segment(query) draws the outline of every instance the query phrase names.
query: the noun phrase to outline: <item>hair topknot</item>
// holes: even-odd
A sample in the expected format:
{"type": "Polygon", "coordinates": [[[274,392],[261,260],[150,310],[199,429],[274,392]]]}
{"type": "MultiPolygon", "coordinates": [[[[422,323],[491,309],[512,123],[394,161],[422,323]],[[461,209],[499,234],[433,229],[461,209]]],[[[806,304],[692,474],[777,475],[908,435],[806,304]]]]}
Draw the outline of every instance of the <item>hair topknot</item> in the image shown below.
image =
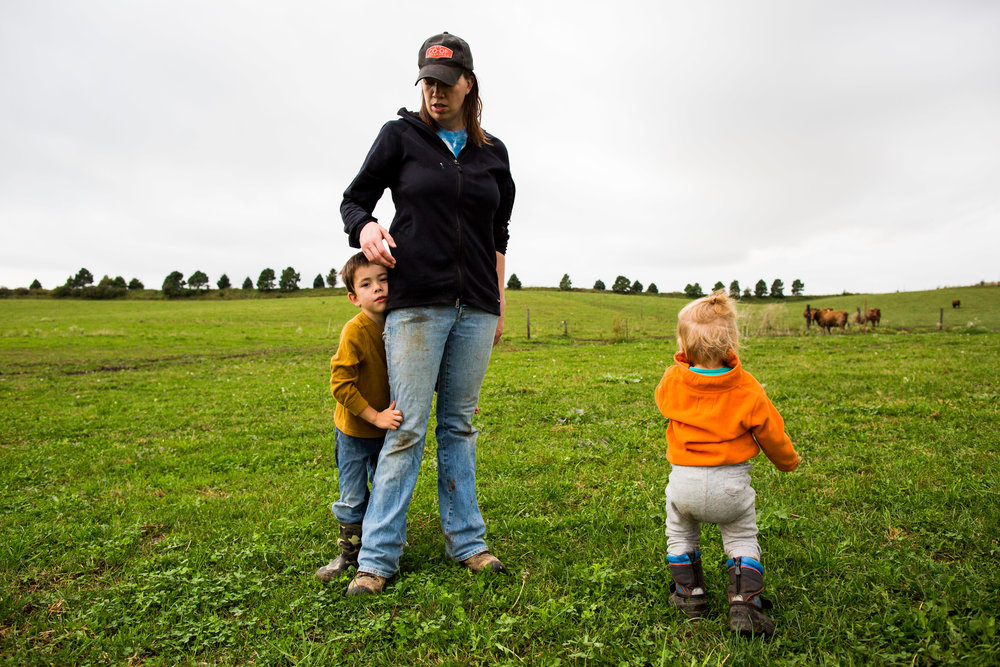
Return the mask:
{"type": "Polygon", "coordinates": [[[714,362],[723,362],[729,357],[729,351],[738,351],[739,339],[735,304],[723,290],[716,290],[711,294],[696,300],[684,307],[678,315],[678,338],[689,362],[696,365],[714,362]]]}

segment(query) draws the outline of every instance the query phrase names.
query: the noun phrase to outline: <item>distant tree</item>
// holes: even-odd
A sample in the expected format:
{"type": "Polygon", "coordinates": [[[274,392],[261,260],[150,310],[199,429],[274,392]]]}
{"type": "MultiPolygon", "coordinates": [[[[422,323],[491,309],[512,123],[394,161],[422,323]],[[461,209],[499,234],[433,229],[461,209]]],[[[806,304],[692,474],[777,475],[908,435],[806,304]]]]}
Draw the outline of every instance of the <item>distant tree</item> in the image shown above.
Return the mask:
{"type": "Polygon", "coordinates": [[[657,287],[655,283],[650,283],[650,284],[647,288],[646,292],[650,294],[658,294],[659,292],[657,287]]]}
{"type": "Polygon", "coordinates": [[[713,292],[720,290],[724,290],[725,286],[723,282],[722,281],[718,281],[714,284],[713,288],[713,292]]]}
{"type": "Polygon", "coordinates": [[[559,284],[559,289],[564,291],[568,291],[572,289],[572,284],[570,278],[568,274],[564,274],[559,284]]]}
{"type": "Polygon", "coordinates": [[[748,299],[752,296],[751,292],[749,288],[745,288],[743,291],[742,298],[744,299],[748,299]]]}
{"type": "Polygon", "coordinates": [[[35,290],[40,289],[42,289],[42,286],[38,279],[34,279],[32,283],[30,284],[29,289],[35,290]]]}
{"type": "Polygon", "coordinates": [[[127,286],[129,290],[140,290],[144,289],[144,284],[137,278],[132,278],[129,282],[127,286]]]}
{"type": "Polygon", "coordinates": [[[691,298],[699,298],[704,296],[703,290],[699,283],[695,282],[697,283],[691,284],[687,284],[684,289],[684,293],[686,297],[691,298]]]}
{"type": "Polygon", "coordinates": [[[182,273],[178,271],[172,271],[164,280],[161,289],[165,296],[172,297],[179,296],[184,293],[185,282],[182,273]]]}
{"type": "Polygon", "coordinates": [[[767,295],[767,287],[766,283],[762,278],[755,284],[754,295],[755,297],[762,298],[767,295]]]}
{"type": "Polygon", "coordinates": [[[607,288],[606,287],[602,280],[598,279],[595,283],[593,287],[594,290],[603,291],[607,288]]]}
{"type": "Polygon", "coordinates": [[[318,289],[323,288],[325,284],[322,274],[317,274],[313,282],[313,288],[318,289]]]}
{"type": "Polygon", "coordinates": [[[784,286],[782,279],[775,279],[772,284],[770,290],[770,297],[775,298],[784,298],[784,292],[783,294],[784,286]]]}
{"type": "Polygon", "coordinates": [[[241,288],[244,290],[252,290],[254,286],[249,276],[247,276],[243,282],[241,288]]]}
{"type": "Polygon", "coordinates": [[[619,275],[616,278],[612,286],[612,292],[620,294],[625,294],[629,293],[631,287],[631,283],[625,276],[619,275]]]}
{"type": "Polygon", "coordinates": [[[231,287],[231,282],[227,274],[223,273],[220,277],[217,282],[217,286],[219,290],[227,289],[231,287]]]}
{"type": "Polygon", "coordinates": [[[127,284],[122,276],[116,276],[112,281],[112,286],[118,289],[127,289],[127,284]]]}
{"type": "Polygon", "coordinates": [[[729,297],[734,300],[740,298],[740,286],[738,280],[734,280],[730,283],[729,290],[729,297]]]}
{"type": "Polygon", "coordinates": [[[85,268],[81,268],[74,277],[67,281],[67,286],[72,287],[81,288],[88,285],[93,284],[94,280],[93,274],[85,268]]]}
{"type": "Polygon", "coordinates": [[[257,289],[262,292],[268,292],[274,290],[275,274],[274,269],[265,268],[260,274],[256,284],[257,289]]]}
{"type": "Polygon", "coordinates": [[[633,294],[641,294],[643,290],[644,285],[643,287],[642,283],[637,280],[632,283],[629,291],[633,294]]]}
{"type": "Polygon", "coordinates": [[[188,279],[188,284],[191,288],[199,291],[209,283],[209,278],[205,273],[197,269],[188,279]]]}
{"type": "Polygon", "coordinates": [[[792,289],[792,295],[797,296],[801,296],[804,290],[804,283],[799,279],[795,279],[792,284],[791,291],[792,289]]]}
{"type": "Polygon", "coordinates": [[[337,269],[330,269],[329,273],[327,274],[325,279],[327,285],[331,288],[335,288],[337,284],[337,269]]]}
{"type": "Polygon", "coordinates": [[[126,294],[127,289],[123,279],[117,278],[113,279],[107,275],[104,275],[96,286],[86,286],[78,290],[79,296],[88,299],[109,299],[121,297],[126,294]],[[119,279],[121,282],[120,286],[118,283],[119,279]]]}
{"type": "Polygon", "coordinates": [[[283,270],[279,283],[279,289],[283,292],[291,292],[299,289],[300,274],[297,272],[290,266],[283,270]]]}
{"type": "Polygon", "coordinates": [[[522,283],[515,274],[511,274],[510,278],[508,280],[507,285],[507,289],[514,290],[520,290],[522,287],[522,283]]]}

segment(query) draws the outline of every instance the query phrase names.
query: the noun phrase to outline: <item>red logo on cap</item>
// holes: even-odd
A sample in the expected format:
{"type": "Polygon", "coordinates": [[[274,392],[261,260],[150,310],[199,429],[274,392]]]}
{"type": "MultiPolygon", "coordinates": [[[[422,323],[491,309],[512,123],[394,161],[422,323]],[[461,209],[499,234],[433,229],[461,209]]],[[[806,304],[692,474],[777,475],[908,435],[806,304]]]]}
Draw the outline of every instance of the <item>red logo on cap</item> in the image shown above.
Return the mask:
{"type": "Polygon", "coordinates": [[[427,49],[424,57],[431,58],[450,58],[454,55],[452,50],[442,45],[436,45],[427,49]]]}

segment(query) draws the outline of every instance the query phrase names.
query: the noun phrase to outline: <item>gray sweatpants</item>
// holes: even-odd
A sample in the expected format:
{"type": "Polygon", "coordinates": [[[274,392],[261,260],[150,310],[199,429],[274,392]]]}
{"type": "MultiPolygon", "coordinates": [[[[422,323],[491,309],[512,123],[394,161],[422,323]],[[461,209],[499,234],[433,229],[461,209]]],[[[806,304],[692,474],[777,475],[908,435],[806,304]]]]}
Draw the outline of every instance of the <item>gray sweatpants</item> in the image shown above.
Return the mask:
{"type": "Polygon", "coordinates": [[[755,505],[755,492],[751,485],[750,472],[753,464],[748,461],[740,464],[713,467],[673,465],[666,489],[666,533],[668,545],[668,555],[678,555],[698,550],[700,537],[700,524],[704,522],[717,524],[720,530],[725,550],[730,559],[746,555],[760,561],[760,549],[758,544],[755,505]]]}

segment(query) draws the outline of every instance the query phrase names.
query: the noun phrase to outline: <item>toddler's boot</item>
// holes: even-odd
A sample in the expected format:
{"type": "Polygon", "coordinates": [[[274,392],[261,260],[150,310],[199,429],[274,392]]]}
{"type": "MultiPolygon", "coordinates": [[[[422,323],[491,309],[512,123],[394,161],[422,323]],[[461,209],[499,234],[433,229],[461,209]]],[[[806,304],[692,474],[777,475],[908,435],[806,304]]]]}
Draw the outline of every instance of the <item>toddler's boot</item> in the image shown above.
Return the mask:
{"type": "Polygon", "coordinates": [[[321,581],[328,582],[335,578],[352,566],[358,566],[358,556],[361,548],[362,524],[346,524],[340,523],[339,528],[338,547],[342,550],[335,560],[317,570],[316,577],[321,581]]]}
{"type": "Polygon", "coordinates": [[[700,618],[708,615],[708,599],[706,591],[700,551],[696,551],[674,556],[668,555],[667,558],[673,580],[669,602],[691,618],[700,618]]]}
{"type": "Polygon", "coordinates": [[[766,615],[763,610],[773,608],[773,603],[761,596],[764,586],[762,565],[755,559],[745,556],[728,559],[727,564],[729,578],[728,597],[730,606],[729,623],[731,630],[742,635],[762,635],[769,636],[774,632],[775,626],[773,620],[766,615]]]}

